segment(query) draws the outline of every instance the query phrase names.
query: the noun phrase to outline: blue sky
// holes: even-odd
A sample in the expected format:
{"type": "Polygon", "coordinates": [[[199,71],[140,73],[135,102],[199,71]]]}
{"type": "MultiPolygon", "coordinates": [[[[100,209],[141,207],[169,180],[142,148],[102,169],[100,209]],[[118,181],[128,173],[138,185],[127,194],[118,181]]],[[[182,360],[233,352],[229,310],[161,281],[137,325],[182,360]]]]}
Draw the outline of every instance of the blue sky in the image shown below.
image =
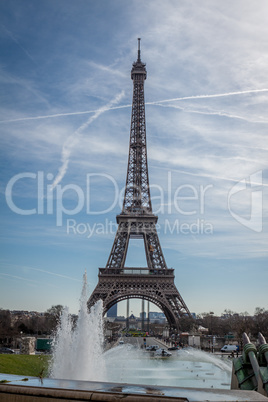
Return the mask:
{"type": "MultiPolygon", "coordinates": [[[[190,311],[198,313],[213,311],[219,315],[226,309],[253,314],[256,306],[267,308],[267,162],[268,50],[267,1],[234,1],[142,1],[38,0],[9,0],[0,3],[0,58],[1,223],[0,308],[44,311],[55,304],[67,305],[73,313],[78,311],[83,272],[87,270],[90,292],[97,285],[98,268],[106,265],[116,231],[115,218],[121,209],[120,195],[125,184],[127,165],[132,95],[131,66],[137,55],[137,38],[141,37],[141,60],[146,63],[148,76],[145,85],[148,161],[153,208],[159,217],[159,236],[168,267],[175,267],[175,282],[190,311]]],[[[127,258],[128,266],[145,266],[143,246],[139,241],[131,241],[127,258]]],[[[141,304],[132,302],[131,309],[137,315],[141,304]]],[[[124,305],[118,311],[124,315],[124,305]]]]}

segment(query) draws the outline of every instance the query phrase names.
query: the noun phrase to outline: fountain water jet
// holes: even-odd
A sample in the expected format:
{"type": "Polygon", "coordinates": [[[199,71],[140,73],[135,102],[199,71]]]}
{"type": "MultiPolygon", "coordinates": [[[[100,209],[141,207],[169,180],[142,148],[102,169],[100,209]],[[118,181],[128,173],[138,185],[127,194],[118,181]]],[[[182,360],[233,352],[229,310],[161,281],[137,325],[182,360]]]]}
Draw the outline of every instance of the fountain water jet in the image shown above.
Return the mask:
{"type": "Polygon", "coordinates": [[[86,271],[83,278],[83,286],[80,299],[80,309],[77,322],[74,328],[68,307],[65,307],[61,315],[53,345],[53,355],[50,370],[50,377],[54,378],[78,380],[104,381],[106,377],[106,371],[102,348],[104,339],[103,332],[103,310],[102,301],[98,301],[88,313],[87,303],[88,299],[87,282],[86,271]]]}

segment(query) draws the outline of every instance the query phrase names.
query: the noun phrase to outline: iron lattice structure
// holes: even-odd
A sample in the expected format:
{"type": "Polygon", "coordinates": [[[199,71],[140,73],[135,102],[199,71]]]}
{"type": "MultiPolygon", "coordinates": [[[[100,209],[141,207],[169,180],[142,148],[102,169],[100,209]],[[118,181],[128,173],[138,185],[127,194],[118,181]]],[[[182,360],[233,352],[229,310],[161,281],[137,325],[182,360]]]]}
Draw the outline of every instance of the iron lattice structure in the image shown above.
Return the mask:
{"type": "Polygon", "coordinates": [[[105,313],[117,302],[132,298],[139,298],[150,301],[159,307],[164,313],[170,325],[175,328],[179,328],[179,319],[185,315],[191,316],[190,312],[176,287],[174,283],[174,270],[167,267],[157,234],[156,225],[158,218],[152,211],[149,183],[147,156],[145,112],[144,89],[144,82],[147,76],[146,66],[140,59],[140,39],[138,39],[138,57],[131,70],[131,78],[133,82],[133,96],[128,165],[124,199],[121,214],[116,216],[118,227],[112,249],[105,268],[99,268],[98,283],[88,302],[89,309],[97,300],[102,299],[105,313]],[[144,240],[145,252],[148,267],[142,268],[132,268],[124,267],[130,238],[140,238],[144,240]]]}

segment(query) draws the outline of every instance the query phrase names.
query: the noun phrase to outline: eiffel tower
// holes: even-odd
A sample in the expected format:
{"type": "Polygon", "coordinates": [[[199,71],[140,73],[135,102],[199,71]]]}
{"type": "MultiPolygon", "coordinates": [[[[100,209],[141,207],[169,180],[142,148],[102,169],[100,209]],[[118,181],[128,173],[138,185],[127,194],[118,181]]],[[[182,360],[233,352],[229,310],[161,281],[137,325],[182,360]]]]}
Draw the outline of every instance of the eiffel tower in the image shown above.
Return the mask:
{"type": "Polygon", "coordinates": [[[130,137],[128,165],[124,198],[122,212],[116,216],[118,227],[110,255],[105,268],[99,268],[98,283],[88,302],[89,309],[98,299],[103,299],[104,315],[115,303],[132,298],[139,298],[153,303],[163,311],[171,328],[179,328],[179,320],[183,315],[192,316],[174,283],[174,269],[168,268],[161,248],[156,228],[158,218],[152,211],[149,183],[147,157],[145,113],[144,90],[144,82],[147,76],[146,65],[141,61],[140,38],[138,38],[138,53],[137,60],[133,64],[130,77],[133,81],[133,96],[130,137]],[[148,267],[124,267],[130,238],[140,238],[144,240],[145,252],[148,267]]]}

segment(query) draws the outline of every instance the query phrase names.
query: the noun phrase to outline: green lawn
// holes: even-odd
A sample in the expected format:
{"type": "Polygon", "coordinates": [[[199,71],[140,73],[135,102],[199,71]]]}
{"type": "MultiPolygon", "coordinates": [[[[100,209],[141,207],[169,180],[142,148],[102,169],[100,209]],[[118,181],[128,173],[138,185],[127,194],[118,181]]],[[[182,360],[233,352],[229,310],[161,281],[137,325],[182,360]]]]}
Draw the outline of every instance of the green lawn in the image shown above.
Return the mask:
{"type": "Polygon", "coordinates": [[[42,355],[16,355],[0,354],[0,373],[9,374],[13,374],[26,376],[45,377],[48,375],[48,367],[50,356],[42,355]]]}

